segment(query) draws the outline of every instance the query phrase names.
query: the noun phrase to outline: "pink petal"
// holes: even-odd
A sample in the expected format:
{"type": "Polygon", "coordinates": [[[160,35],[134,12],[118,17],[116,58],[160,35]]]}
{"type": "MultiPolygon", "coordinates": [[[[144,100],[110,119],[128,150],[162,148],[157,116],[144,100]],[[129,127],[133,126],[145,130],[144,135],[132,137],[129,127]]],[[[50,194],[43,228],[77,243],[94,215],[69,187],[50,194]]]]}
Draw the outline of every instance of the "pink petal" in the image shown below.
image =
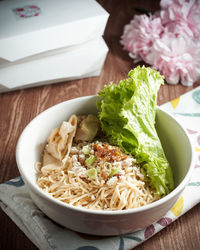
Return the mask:
{"type": "Polygon", "coordinates": [[[187,129],[187,130],[189,134],[193,134],[198,133],[198,131],[190,130],[192,129],[187,129]]]}
{"type": "Polygon", "coordinates": [[[152,225],[148,226],[145,230],[144,235],[145,239],[149,238],[150,237],[154,234],[155,230],[155,229],[154,225],[152,225]]]}
{"type": "Polygon", "coordinates": [[[171,223],[172,221],[172,219],[168,217],[164,217],[162,218],[158,221],[156,222],[159,224],[164,227],[171,223]]]}
{"type": "Polygon", "coordinates": [[[199,146],[200,144],[200,134],[197,138],[197,142],[199,146]]]}

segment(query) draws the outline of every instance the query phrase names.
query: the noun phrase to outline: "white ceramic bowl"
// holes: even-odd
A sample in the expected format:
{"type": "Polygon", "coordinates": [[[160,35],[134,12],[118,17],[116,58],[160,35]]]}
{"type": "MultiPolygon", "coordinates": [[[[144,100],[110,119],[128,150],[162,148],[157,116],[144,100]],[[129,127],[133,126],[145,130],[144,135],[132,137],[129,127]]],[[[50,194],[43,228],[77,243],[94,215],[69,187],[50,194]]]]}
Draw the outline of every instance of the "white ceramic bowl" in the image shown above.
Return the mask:
{"type": "Polygon", "coordinates": [[[140,208],[120,211],[97,211],[74,207],[60,201],[43,192],[36,184],[36,172],[34,168],[34,163],[40,161],[43,148],[47,138],[52,129],[60,125],[63,120],[67,120],[71,114],[81,114],[96,113],[96,96],[88,96],[67,101],[56,105],[46,110],[31,121],[24,130],[20,137],[17,145],[16,154],[17,164],[20,172],[34,202],[45,214],[58,223],[70,229],[83,233],[99,235],[117,235],[132,232],[147,226],[161,218],[174,204],[179,197],[189,180],[194,164],[194,153],[187,133],[184,129],[172,116],[157,107],[156,126],[157,131],[163,145],[164,150],[173,170],[175,185],[175,189],[169,194],[163,198],[153,203],[140,208]]]}

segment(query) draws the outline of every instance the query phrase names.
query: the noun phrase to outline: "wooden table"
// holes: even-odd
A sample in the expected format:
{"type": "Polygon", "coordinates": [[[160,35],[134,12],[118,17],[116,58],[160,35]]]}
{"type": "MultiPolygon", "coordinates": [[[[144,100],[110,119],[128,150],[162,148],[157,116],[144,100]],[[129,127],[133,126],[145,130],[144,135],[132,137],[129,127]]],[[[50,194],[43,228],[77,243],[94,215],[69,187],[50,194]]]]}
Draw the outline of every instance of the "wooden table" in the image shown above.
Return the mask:
{"type": "MultiPolygon", "coordinates": [[[[107,83],[111,81],[117,82],[126,77],[128,71],[135,66],[129,57],[127,52],[122,49],[119,40],[125,24],[129,23],[135,13],[132,8],[139,7],[154,11],[159,9],[159,1],[128,1],[107,1],[99,0],[99,2],[110,14],[104,37],[109,48],[109,52],[100,76],[45,86],[33,88],[0,94],[0,133],[1,137],[0,150],[0,183],[4,182],[19,175],[15,159],[15,149],[18,138],[25,126],[38,114],[51,106],[66,100],[78,97],[96,94],[107,83]]],[[[193,249],[200,249],[200,204],[192,209],[176,221],[147,241],[134,249],[175,249],[173,250],[182,249],[188,250],[193,249]]],[[[9,249],[13,249],[17,250],[26,249],[32,250],[37,249],[32,243],[0,208],[0,249],[4,250],[9,249]]],[[[177,97],[186,92],[200,85],[200,80],[191,87],[185,87],[180,84],[176,85],[170,85],[166,84],[160,88],[158,98],[158,104],[162,104],[177,97]]]]}

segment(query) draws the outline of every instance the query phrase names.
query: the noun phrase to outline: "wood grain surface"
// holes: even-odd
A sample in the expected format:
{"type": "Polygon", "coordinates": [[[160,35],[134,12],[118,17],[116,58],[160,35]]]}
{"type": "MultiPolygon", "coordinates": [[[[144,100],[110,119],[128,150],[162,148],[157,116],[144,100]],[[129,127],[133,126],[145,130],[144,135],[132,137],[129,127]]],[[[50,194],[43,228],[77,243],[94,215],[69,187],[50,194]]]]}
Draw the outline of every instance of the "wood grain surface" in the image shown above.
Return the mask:
{"type": "MultiPolygon", "coordinates": [[[[114,0],[107,1],[99,0],[98,2],[111,14],[105,31],[104,38],[109,48],[109,52],[100,76],[55,84],[16,91],[0,94],[0,175],[0,183],[4,182],[19,175],[15,159],[15,150],[17,141],[24,127],[38,114],[51,106],[66,100],[82,96],[91,95],[96,94],[103,86],[111,81],[117,82],[121,79],[125,78],[129,70],[135,66],[129,56],[127,52],[123,50],[119,42],[125,24],[129,23],[135,13],[133,9],[137,7],[143,8],[152,11],[159,10],[159,1],[134,1],[128,0],[124,1],[114,0]]],[[[145,250],[154,249],[170,249],[195,250],[200,249],[200,205],[198,205],[184,215],[147,241],[136,248],[145,250]]],[[[0,249],[4,250],[11,249],[19,250],[26,249],[33,250],[37,249],[18,227],[14,224],[8,216],[0,209],[0,249]]],[[[177,97],[186,92],[200,85],[200,80],[191,87],[185,87],[180,84],[176,85],[170,85],[166,84],[160,88],[158,98],[158,104],[162,104],[177,97]]]]}

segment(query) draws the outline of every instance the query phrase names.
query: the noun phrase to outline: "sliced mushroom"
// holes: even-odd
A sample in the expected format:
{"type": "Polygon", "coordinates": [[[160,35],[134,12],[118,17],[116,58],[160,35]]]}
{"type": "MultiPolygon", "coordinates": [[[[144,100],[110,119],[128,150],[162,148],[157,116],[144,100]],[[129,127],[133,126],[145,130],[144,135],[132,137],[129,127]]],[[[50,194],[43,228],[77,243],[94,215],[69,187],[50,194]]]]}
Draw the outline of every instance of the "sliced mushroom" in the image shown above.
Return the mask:
{"type": "Polygon", "coordinates": [[[94,115],[91,114],[86,117],[82,119],[82,120],[77,128],[75,136],[75,142],[82,141],[92,141],[94,139],[98,132],[100,128],[100,124],[98,118],[94,115]]]}
{"type": "Polygon", "coordinates": [[[47,143],[45,150],[46,148],[47,153],[59,160],[65,162],[70,152],[71,147],[74,135],[75,135],[77,127],[77,117],[74,115],[72,115],[69,120],[70,121],[64,121],[60,127],[53,130],[51,134],[48,139],[48,145],[47,143]]]}

